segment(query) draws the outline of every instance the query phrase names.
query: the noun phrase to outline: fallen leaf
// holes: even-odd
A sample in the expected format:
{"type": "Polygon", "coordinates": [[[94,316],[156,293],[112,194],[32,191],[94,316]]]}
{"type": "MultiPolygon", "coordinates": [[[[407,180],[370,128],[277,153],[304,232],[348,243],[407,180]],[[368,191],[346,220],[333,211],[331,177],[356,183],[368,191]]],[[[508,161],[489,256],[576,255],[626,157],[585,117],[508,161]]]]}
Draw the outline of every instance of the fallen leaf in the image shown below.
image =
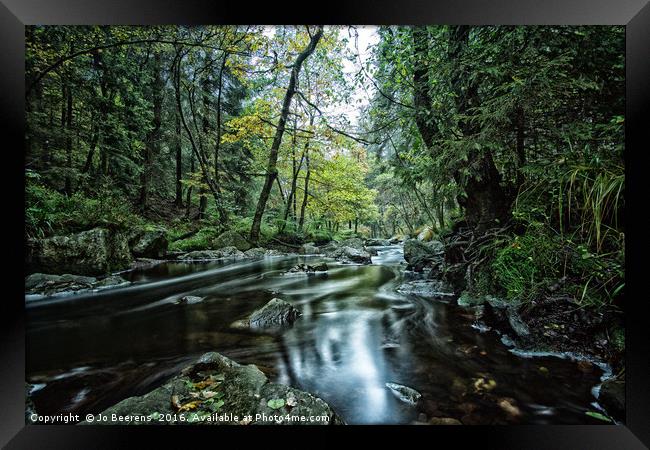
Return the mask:
{"type": "Polygon", "coordinates": [[[171,400],[171,405],[174,410],[178,411],[181,407],[181,406],[178,395],[172,395],[171,400]]]}
{"type": "Polygon", "coordinates": [[[285,404],[285,400],[283,399],[271,399],[267,402],[267,406],[271,408],[272,409],[277,409],[281,408],[286,405],[285,404]]]}
{"type": "Polygon", "coordinates": [[[194,410],[195,409],[200,405],[201,401],[197,400],[196,401],[192,401],[187,403],[183,405],[179,408],[179,412],[194,410]]]}
{"type": "Polygon", "coordinates": [[[194,387],[198,389],[203,389],[214,384],[216,382],[215,381],[211,379],[207,379],[205,380],[200,382],[194,383],[194,387]]]}
{"type": "Polygon", "coordinates": [[[514,405],[512,400],[508,399],[503,399],[498,402],[499,406],[507,413],[512,416],[519,416],[521,415],[521,411],[518,407],[514,405]]]}
{"type": "Polygon", "coordinates": [[[207,391],[203,391],[202,394],[203,398],[208,399],[216,396],[217,394],[218,393],[214,391],[210,391],[206,390],[207,391]]]}
{"type": "Polygon", "coordinates": [[[494,389],[497,385],[496,381],[492,379],[479,378],[475,380],[474,385],[475,390],[478,391],[486,390],[488,391],[494,389]]]}
{"type": "Polygon", "coordinates": [[[585,414],[591,417],[607,422],[611,422],[611,419],[606,416],[600,413],[591,411],[589,411],[585,412],[585,414]]]}

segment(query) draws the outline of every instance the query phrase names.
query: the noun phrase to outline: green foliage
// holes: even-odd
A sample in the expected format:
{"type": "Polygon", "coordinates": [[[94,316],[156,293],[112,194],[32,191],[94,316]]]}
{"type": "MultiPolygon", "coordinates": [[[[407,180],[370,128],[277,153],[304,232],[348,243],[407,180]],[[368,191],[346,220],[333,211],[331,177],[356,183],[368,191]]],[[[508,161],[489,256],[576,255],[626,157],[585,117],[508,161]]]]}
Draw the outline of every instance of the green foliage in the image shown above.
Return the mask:
{"type": "Polygon", "coordinates": [[[329,231],[325,229],[315,229],[313,230],[308,230],[306,236],[306,240],[314,242],[317,246],[325,244],[333,239],[333,234],[329,231]]]}
{"type": "Polygon", "coordinates": [[[541,290],[550,283],[556,282],[560,275],[561,263],[561,249],[556,239],[548,234],[541,225],[528,230],[523,236],[517,236],[497,253],[492,265],[496,280],[504,290],[507,298],[511,300],[530,301],[540,294],[541,290]]]}
{"type": "Polygon", "coordinates": [[[585,414],[589,416],[605,422],[611,423],[613,421],[608,417],[606,416],[601,413],[593,411],[586,411],[585,414]]]}
{"type": "Polygon", "coordinates": [[[186,239],[174,241],[170,243],[169,248],[172,251],[183,251],[188,252],[198,250],[203,250],[212,248],[212,242],[220,233],[220,228],[209,226],[203,228],[196,234],[186,239]]]}
{"type": "Polygon", "coordinates": [[[611,304],[622,297],[624,288],[624,255],[620,250],[607,254],[598,254],[590,252],[586,243],[581,244],[554,231],[547,225],[538,222],[530,225],[523,234],[513,236],[505,242],[501,240],[491,242],[486,253],[491,262],[480,270],[475,288],[480,293],[500,292],[509,300],[526,302],[540,298],[547,294],[560,295],[567,295],[581,306],[600,307],[611,304]]]}
{"type": "Polygon", "coordinates": [[[132,212],[129,205],[116,193],[110,190],[102,190],[96,198],[90,198],[79,192],[69,196],[37,183],[28,183],[26,187],[26,204],[25,213],[26,235],[30,237],[43,237],[55,234],[62,234],[87,230],[99,226],[121,229],[127,229],[143,224],[142,219],[132,212]]]}
{"type": "Polygon", "coordinates": [[[625,348],[625,332],[624,328],[616,327],[610,334],[610,341],[613,345],[616,350],[620,352],[624,352],[625,348]]]}
{"type": "Polygon", "coordinates": [[[267,401],[267,406],[272,409],[279,409],[285,406],[285,400],[283,399],[271,399],[267,401]]]}
{"type": "MultiPolygon", "coordinates": [[[[232,227],[231,229],[236,232],[245,237],[247,237],[250,231],[252,225],[253,219],[252,217],[241,217],[233,219],[232,227]]],[[[266,222],[267,221],[262,221],[260,232],[260,241],[265,242],[269,240],[275,234],[277,230],[266,222]]]]}

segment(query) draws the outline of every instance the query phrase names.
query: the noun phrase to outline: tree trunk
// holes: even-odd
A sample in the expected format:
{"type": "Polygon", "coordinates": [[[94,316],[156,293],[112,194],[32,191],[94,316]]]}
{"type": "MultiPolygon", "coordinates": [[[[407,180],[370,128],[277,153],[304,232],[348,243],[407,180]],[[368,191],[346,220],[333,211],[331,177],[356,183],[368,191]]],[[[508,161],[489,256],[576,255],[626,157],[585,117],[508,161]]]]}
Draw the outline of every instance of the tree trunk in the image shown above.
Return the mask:
{"type": "MultiPolygon", "coordinates": [[[[186,120],[183,112],[180,87],[181,67],[182,60],[184,56],[181,49],[177,49],[177,51],[174,62],[174,72],[173,81],[175,92],[177,111],[180,117],[181,123],[188,137],[193,153],[197,160],[203,176],[203,182],[206,183],[215,200],[215,204],[219,205],[220,201],[218,191],[209,173],[209,162],[204,152],[202,141],[200,132],[198,143],[195,138],[186,120]]],[[[207,130],[207,117],[204,113],[204,130],[207,130]]],[[[194,108],[192,107],[192,112],[194,115],[194,108]]],[[[191,97],[190,98],[190,104],[192,106],[191,97]]]]}
{"type": "Polygon", "coordinates": [[[179,207],[183,207],[182,192],[182,142],[180,118],[178,111],[176,109],[175,114],[175,162],[176,166],[175,183],[175,204],[179,207]]]}
{"type": "Polygon", "coordinates": [[[205,218],[205,212],[207,208],[207,200],[206,191],[203,187],[200,190],[199,204],[198,219],[201,220],[205,218]]]}
{"type": "Polygon", "coordinates": [[[218,92],[216,108],[216,140],[214,156],[214,177],[217,196],[216,200],[217,202],[216,206],[220,216],[220,221],[224,224],[228,222],[228,217],[226,209],[223,207],[220,188],[219,175],[219,156],[221,136],[221,105],[223,85],[223,74],[225,69],[228,53],[224,52],[218,78],[218,92]]]}
{"type": "Polygon", "coordinates": [[[151,86],[153,110],[153,129],[148,133],[143,153],[143,164],[141,176],[140,207],[142,211],[146,210],[148,203],[149,183],[151,175],[152,156],[158,153],[158,149],[160,141],[161,118],[162,104],[162,92],[164,87],[161,75],[161,54],[157,51],[154,55],[154,60],[153,69],[154,73],[153,82],[151,86]]]}
{"type": "MultiPolygon", "coordinates": [[[[465,209],[465,219],[470,226],[480,229],[488,227],[497,220],[504,220],[509,215],[509,202],[504,190],[501,186],[501,177],[489,152],[472,148],[468,152],[466,165],[470,173],[465,177],[459,169],[451,175],[459,187],[464,190],[464,195],[458,195],[458,204],[465,209]]],[[[451,79],[456,103],[457,113],[460,117],[458,125],[464,137],[468,138],[475,135],[479,132],[478,126],[467,118],[479,104],[477,84],[470,79],[471,72],[467,68],[463,61],[469,40],[470,26],[450,26],[448,54],[451,63],[451,79]]],[[[423,140],[432,155],[436,156],[437,147],[434,141],[439,134],[432,110],[433,104],[429,89],[430,85],[428,56],[429,50],[429,37],[425,27],[413,27],[413,36],[415,62],[414,75],[414,100],[416,124],[423,140]]]]}
{"type": "Polygon", "coordinates": [[[72,124],[73,104],[72,91],[69,85],[65,88],[66,96],[66,115],[65,120],[66,160],[67,170],[65,180],[65,190],[66,194],[71,195],[72,193],[72,188],[71,171],[73,170],[72,155],[72,124]]]}
{"type": "MultiPolygon", "coordinates": [[[[509,214],[510,204],[505,191],[501,185],[501,177],[490,152],[483,150],[478,150],[472,147],[468,154],[468,164],[470,172],[465,184],[465,192],[466,196],[464,200],[465,218],[468,224],[478,229],[483,229],[507,219],[509,214]]],[[[469,42],[470,26],[452,26],[450,30],[450,36],[449,55],[452,62],[452,87],[456,96],[457,113],[461,116],[459,127],[465,137],[476,136],[480,131],[479,125],[466,118],[473,113],[473,109],[479,106],[478,86],[475,80],[471,80],[470,73],[463,63],[469,42]]],[[[455,176],[458,182],[462,178],[458,172],[455,176]]]]}
{"type": "MultiPolygon", "coordinates": [[[[309,144],[309,140],[305,143],[299,164],[296,163],[295,146],[296,126],[294,126],[294,145],[292,149],[292,175],[291,188],[285,208],[284,217],[284,224],[287,221],[290,211],[293,210],[293,217],[294,226],[296,221],[297,199],[296,190],[297,192],[297,179],[305,158],[305,154],[308,150],[309,144]]],[[[310,125],[313,125],[313,115],[310,121],[310,125]]]]}
{"type": "Polygon", "coordinates": [[[259,199],[256,209],[253,222],[250,233],[250,240],[255,243],[258,243],[262,218],[270,193],[273,184],[277,175],[277,165],[278,151],[281,144],[292,99],[295,93],[296,84],[302,64],[314,51],[323,33],[323,27],[319,26],[315,34],[311,36],[310,42],[307,47],[298,56],[292,67],[289,83],[284,99],[280,117],[271,148],[267,168],[267,175],[259,199]]]}
{"type": "MultiPolygon", "coordinates": [[[[187,187],[186,198],[186,217],[188,218],[190,217],[191,207],[192,186],[191,185],[187,187]]],[[[194,154],[192,154],[191,157],[190,173],[194,173],[195,167],[194,158],[194,154]]]]}
{"type": "Polygon", "coordinates": [[[304,182],[303,197],[300,212],[300,217],[298,225],[298,229],[301,231],[303,230],[306,208],[308,200],[309,187],[310,171],[310,165],[309,152],[307,148],[305,152],[306,173],[304,182]]]}

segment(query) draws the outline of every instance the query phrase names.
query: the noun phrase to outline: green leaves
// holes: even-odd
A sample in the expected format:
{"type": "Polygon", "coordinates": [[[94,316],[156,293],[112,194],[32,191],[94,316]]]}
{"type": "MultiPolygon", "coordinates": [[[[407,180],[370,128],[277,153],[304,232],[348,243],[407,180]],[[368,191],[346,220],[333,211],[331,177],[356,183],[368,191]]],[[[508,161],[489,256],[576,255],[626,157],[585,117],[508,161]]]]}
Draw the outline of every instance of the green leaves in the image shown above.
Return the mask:
{"type": "Polygon", "coordinates": [[[605,422],[611,423],[612,421],[610,418],[598,412],[590,411],[588,411],[584,413],[586,414],[586,415],[605,422]]]}
{"type": "Polygon", "coordinates": [[[285,406],[285,400],[280,398],[281,399],[272,399],[268,400],[267,405],[269,407],[272,409],[276,410],[281,408],[285,406]]]}

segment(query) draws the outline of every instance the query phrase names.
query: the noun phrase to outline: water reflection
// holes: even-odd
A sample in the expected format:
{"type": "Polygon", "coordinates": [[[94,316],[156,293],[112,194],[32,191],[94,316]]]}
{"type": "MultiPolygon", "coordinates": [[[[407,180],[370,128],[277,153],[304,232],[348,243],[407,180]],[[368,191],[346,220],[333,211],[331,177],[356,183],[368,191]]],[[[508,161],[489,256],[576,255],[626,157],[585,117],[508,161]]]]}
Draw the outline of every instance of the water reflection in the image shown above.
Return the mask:
{"type": "Polygon", "coordinates": [[[298,262],[320,262],[319,256],[266,258],[258,261],[218,262],[202,264],[170,263],[128,274],[134,286],[66,299],[33,303],[28,309],[26,366],[29,380],[42,386],[34,395],[36,406],[42,413],[73,412],[97,412],[126,397],[146,392],[177,372],[184,364],[206,351],[219,351],[243,364],[256,363],[272,380],[302,388],[327,400],[348,423],[410,423],[421,415],[463,418],[463,423],[593,423],[585,414],[594,398],[591,391],[603,370],[595,366],[592,372],[581,371],[573,361],[550,357],[530,359],[517,357],[491,332],[482,333],[472,328],[473,318],[451,303],[396,293],[396,287],[402,282],[403,258],[400,246],[380,247],[370,266],[341,265],[328,260],[329,272],[312,276],[284,273],[298,262]],[[276,295],[297,305],[303,314],[293,327],[282,333],[270,335],[230,327],[233,322],[246,316],[276,295]],[[416,407],[402,403],[384,386],[389,381],[417,389],[423,396],[416,407]],[[175,304],[183,294],[204,297],[200,303],[183,305],[175,304]],[[501,406],[505,400],[521,412],[514,416],[501,406]],[[489,391],[480,386],[493,386],[489,391]]]}

